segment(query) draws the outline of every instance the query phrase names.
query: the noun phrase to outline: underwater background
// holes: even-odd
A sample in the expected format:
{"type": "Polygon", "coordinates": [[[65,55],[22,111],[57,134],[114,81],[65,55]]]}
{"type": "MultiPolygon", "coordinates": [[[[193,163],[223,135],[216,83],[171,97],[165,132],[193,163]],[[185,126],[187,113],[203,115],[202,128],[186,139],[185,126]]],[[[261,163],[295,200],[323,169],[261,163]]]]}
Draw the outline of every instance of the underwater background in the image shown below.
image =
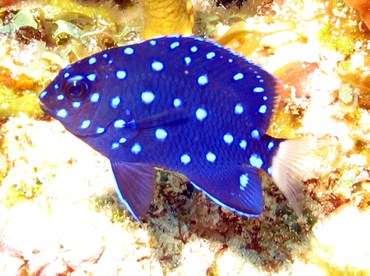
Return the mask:
{"type": "Polygon", "coordinates": [[[150,1],[14,1],[0,1],[0,275],[124,275],[134,273],[138,275],[292,275],[300,274],[331,275],[370,275],[370,215],[369,211],[370,199],[370,58],[370,4],[366,1],[336,0],[197,1],[150,1]],[[61,124],[43,113],[39,106],[38,95],[65,66],[105,49],[137,43],[156,36],[171,34],[197,35],[215,41],[247,57],[281,79],[288,91],[283,105],[276,113],[268,131],[269,135],[278,138],[320,137],[325,141],[310,153],[318,163],[308,165],[315,167],[315,176],[304,182],[305,204],[302,217],[298,217],[275,185],[268,178],[264,183],[265,212],[258,218],[244,218],[215,204],[191,186],[185,177],[161,169],[157,171],[155,198],[141,224],[132,219],[114,192],[114,177],[107,159],[65,130],[61,124]]]}

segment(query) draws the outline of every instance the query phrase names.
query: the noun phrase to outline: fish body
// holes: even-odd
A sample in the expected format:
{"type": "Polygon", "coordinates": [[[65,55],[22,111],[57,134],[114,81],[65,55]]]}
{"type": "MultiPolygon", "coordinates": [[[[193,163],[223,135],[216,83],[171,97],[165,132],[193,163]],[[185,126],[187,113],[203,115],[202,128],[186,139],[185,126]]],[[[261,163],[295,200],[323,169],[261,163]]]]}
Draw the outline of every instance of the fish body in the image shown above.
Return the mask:
{"type": "Polygon", "coordinates": [[[215,43],[196,37],[171,36],[152,39],[138,44],[103,51],[72,64],[63,69],[54,80],[40,95],[41,106],[44,111],[58,120],[72,133],[109,159],[117,182],[117,190],[119,197],[136,219],[146,214],[154,193],[155,167],[162,167],[186,175],[194,186],[220,205],[248,217],[257,217],[263,212],[263,199],[260,172],[261,168],[274,176],[273,159],[283,140],[265,135],[278,99],[279,81],[272,75],[245,58],[215,43]]]}

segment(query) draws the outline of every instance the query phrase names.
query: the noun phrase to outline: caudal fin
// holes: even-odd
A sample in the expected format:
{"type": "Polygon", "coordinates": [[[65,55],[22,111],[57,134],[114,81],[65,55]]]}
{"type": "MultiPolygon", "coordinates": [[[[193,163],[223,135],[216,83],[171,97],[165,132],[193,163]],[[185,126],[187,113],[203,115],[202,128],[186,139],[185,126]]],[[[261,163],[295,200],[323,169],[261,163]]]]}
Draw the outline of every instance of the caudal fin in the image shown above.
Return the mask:
{"type": "MultiPolygon", "coordinates": [[[[318,172],[322,173],[325,166],[327,167],[330,163],[324,156],[327,151],[327,148],[334,145],[332,144],[333,139],[324,138],[320,139],[307,139],[300,140],[287,140],[281,143],[277,153],[272,162],[272,177],[275,183],[287,199],[297,215],[302,215],[302,211],[304,206],[304,188],[302,182],[308,179],[316,177],[318,172]]],[[[336,143],[334,146],[338,146],[336,143]]]]}

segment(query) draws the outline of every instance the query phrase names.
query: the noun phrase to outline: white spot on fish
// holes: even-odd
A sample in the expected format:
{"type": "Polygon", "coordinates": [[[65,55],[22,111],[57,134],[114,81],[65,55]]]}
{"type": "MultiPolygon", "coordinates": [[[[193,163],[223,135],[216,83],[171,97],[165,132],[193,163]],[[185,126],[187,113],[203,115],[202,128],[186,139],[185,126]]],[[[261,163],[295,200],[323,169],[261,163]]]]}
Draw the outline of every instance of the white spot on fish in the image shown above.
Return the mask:
{"type": "Polygon", "coordinates": [[[208,82],[208,77],[205,73],[204,75],[199,76],[197,82],[198,80],[198,84],[201,85],[206,85],[208,82]]]}
{"type": "Polygon", "coordinates": [[[123,119],[119,119],[115,121],[113,125],[114,125],[115,128],[124,128],[126,123],[123,119]]]}
{"type": "Polygon", "coordinates": [[[262,87],[255,87],[253,90],[254,93],[260,93],[264,92],[264,88],[262,87]]]}
{"type": "Polygon", "coordinates": [[[245,140],[241,140],[239,144],[240,148],[244,150],[247,148],[247,141],[245,140]]]}
{"type": "Polygon", "coordinates": [[[103,58],[107,58],[108,56],[107,52],[106,54],[105,52],[102,56],[103,58]]]}
{"type": "Polygon", "coordinates": [[[198,47],[196,46],[192,46],[190,49],[191,52],[194,53],[198,51],[198,47]]]}
{"type": "Polygon", "coordinates": [[[56,84],[53,86],[55,90],[58,90],[60,87],[60,85],[58,84],[56,84]]]}
{"type": "Polygon", "coordinates": [[[70,82],[83,80],[84,77],[80,75],[76,75],[70,78],[69,79],[70,82]]]}
{"type": "Polygon", "coordinates": [[[91,122],[91,120],[86,120],[82,121],[80,128],[82,129],[86,129],[90,126],[91,122]]]}
{"type": "Polygon", "coordinates": [[[92,81],[92,82],[96,80],[97,75],[95,74],[89,74],[87,77],[88,80],[92,81]]]}
{"type": "Polygon", "coordinates": [[[224,142],[230,145],[234,140],[233,134],[232,136],[230,133],[226,133],[223,137],[224,142]]]}
{"type": "Polygon", "coordinates": [[[127,138],[123,137],[122,136],[119,140],[119,143],[123,144],[123,143],[127,142],[127,138]]]}
{"type": "Polygon", "coordinates": [[[251,135],[253,139],[258,139],[256,140],[260,139],[260,135],[258,130],[253,130],[251,133],[251,135]]]}
{"type": "Polygon", "coordinates": [[[170,49],[174,49],[180,46],[180,43],[177,41],[170,44],[170,49]]]}
{"type": "Polygon", "coordinates": [[[165,129],[159,128],[157,130],[156,128],[155,135],[156,139],[161,140],[163,141],[168,135],[167,131],[165,129]]]}
{"type": "Polygon", "coordinates": [[[210,59],[209,60],[215,57],[216,56],[215,52],[208,52],[206,55],[206,59],[210,59]]]}
{"type": "Polygon", "coordinates": [[[74,101],[73,103],[72,101],[72,106],[75,108],[79,108],[80,107],[82,103],[79,101],[74,101]]]}
{"type": "Polygon", "coordinates": [[[162,71],[164,67],[164,64],[162,62],[158,61],[153,61],[151,65],[152,70],[156,72],[162,71]]]}
{"type": "Polygon", "coordinates": [[[214,153],[210,152],[209,151],[206,155],[207,162],[208,161],[212,163],[214,163],[216,159],[216,155],[214,153]]]}
{"type": "Polygon", "coordinates": [[[191,157],[187,154],[183,154],[180,158],[181,163],[183,163],[185,165],[189,164],[191,161],[191,157]]]}
{"type": "Polygon", "coordinates": [[[134,49],[130,47],[127,47],[123,50],[124,54],[129,55],[135,54],[134,53],[134,49]]]}
{"type": "Polygon", "coordinates": [[[174,98],[173,105],[173,106],[177,108],[181,106],[182,102],[181,99],[177,98],[175,100],[174,98]]]}
{"type": "Polygon", "coordinates": [[[145,91],[141,93],[141,99],[143,103],[147,104],[151,104],[155,98],[155,96],[153,92],[151,91],[145,91]]]}
{"type": "Polygon", "coordinates": [[[242,190],[246,190],[245,189],[247,186],[249,182],[249,176],[246,172],[245,174],[240,175],[239,181],[240,185],[240,189],[242,190]]]}
{"type": "Polygon", "coordinates": [[[131,148],[131,151],[132,153],[137,155],[137,154],[141,152],[142,148],[142,147],[139,143],[135,143],[131,148]]]}
{"type": "Polygon", "coordinates": [[[90,59],[89,57],[88,64],[91,65],[92,65],[96,63],[97,61],[96,57],[91,57],[90,59]]]}
{"type": "Polygon", "coordinates": [[[267,170],[267,172],[270,176],[272,173],[272,168],[270,166],[267,170]]]}
{"type": "Polygon", "coordinates": [[[189,57],[184,57],[184,61],[186,65],[189,65],[191,61],[191,58],[189,57]]]}
{"type": "Polygon", "coordinates": [[[267,108],[267,106],[265,105],[261,105],[258,111],[258,112],[262,114],[266,114],[267,108]]]}
{"type": "Polygon", "coordinates": [[[235,114],[239,114],[238,115],[243,113],[244,111],[244,106],[243,108],[242,104],[236,104],[234,110],[235,114]]]}
{"type": "Polygon", "coordinates": [[[105,128],[103,127],[99,127],[96,129],[96,133],[99,134],[103,133],[105,130],[105,128]]]}
{"type": "Polygon", "coordinates": [[[118,80],[119,79],[121,80],[126,78],[127,74],[127,72],[123,70],[119,70],[116,72],[116,76],[118,80]]]}
{"type": "Polygon", "coordinates": [[[40,98],[41,99],[42,99],[49,93],[46,91],[42,91],[39,96],[40,98]]]}
{"type": "Polygon", "coordinates": [[[57,97],[57,100],[63,100],[65,98],[63,94],[59,94],[61,95],[57,95],[56,99],[57,97]]]}
{"type": "Polygon", "coordinates": [[[270,143],[269,141],[267,148],[268,146],[268,150],[270,150],[274,148],[275,144],[275,143],[271,141],[270,143]]]}
{"type": "Polygon", "coordinates": [[[112,98],[111,103],[111,107],[114,109],[116,109],[120,103],[121,100],[120,100],[119,96],[115,96],[117,97],[112,98]]]}
{"type": "Polygon", "coordinates": [[[230,58],[228,60],[229,63],[233,63],[234,60],[230,58]]]}
{"type": "Polygon", "coordinates": [[[263,161],[258,154],[252,154],[249,159],[249,163],[253,166],[259,168],[261,168],[263,164],[263,161]]]}
{"type": "Polygon", "coordinates": [[[235,81],[243,79],[244,75],[242,73],[238,73],[234,75],[233,78],[235,81]]]}
{"type": "Polygon", "coordinates": [[[205,40],[201,37],[195,37],[192,39],[199,41],[203,41],[205,40]]]}
{"type": "Polygon", "coordinates": [[[60,117],[61,118],[66,118],[68,115],[68,111],[65,109],[59,109],[61,110],[57,111],[56,116],[60,117]]]}
{"type": "Polygon", "coordinates": [[[196,118],[200,121],[203,121],[208,115],[207,111],[203,108],[198,108],[196,111],[195,116],[196,114],[196,118]]]}
{"type": "Polygon", "coordinates": [[[117,149],[119,147],[119,143],[115,142],[111,144],[111,149],[117,149]]]}
{"type": "Polygon", "coordinates": [[[151,46],[155,46],[157,43],[157,41],[155,40],[150,40],[149,43],[151,46]]]}
{"type": "Polygon", "coordinates": [[[69,77],[70,75],[70,73],[66,72],[63,76],[65,79],[69,77]]]}
{"type": "Polygon", "coordinates": [[[267,96],[263,96],[263,100],[266,101],[268,100],[268,97],[267,96]]]}
{"type": "Polygon", "coordinates": [[[90,102],[95,103],[97,103],[100,97],[100,94],[97,92],[95,92],[91,94],[90,98],[90,102]]]}

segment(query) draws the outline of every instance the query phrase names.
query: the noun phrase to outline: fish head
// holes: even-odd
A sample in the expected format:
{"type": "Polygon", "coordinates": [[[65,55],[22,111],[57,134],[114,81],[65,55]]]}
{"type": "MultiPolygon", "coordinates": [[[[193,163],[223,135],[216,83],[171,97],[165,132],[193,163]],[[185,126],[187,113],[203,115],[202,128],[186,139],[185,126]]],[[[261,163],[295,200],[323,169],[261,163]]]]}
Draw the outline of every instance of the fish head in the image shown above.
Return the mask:
{"type": "Polygon", "coordinates": [[[121,99],[119,95],[113,96],[106,92],[114,88],[110,87],[109,75],[105,73],[102,77],[98,72],[106,72],[110,70],[106,67],[107,63],[99,65],[97,56],[90,56],[64,68],[39,96],[40,101],[40,105],[43,111],[61,122],[67,130],[80,137],[98,135],[104,133],[108,127],[115,119],[119,115],[121,99]]]}

